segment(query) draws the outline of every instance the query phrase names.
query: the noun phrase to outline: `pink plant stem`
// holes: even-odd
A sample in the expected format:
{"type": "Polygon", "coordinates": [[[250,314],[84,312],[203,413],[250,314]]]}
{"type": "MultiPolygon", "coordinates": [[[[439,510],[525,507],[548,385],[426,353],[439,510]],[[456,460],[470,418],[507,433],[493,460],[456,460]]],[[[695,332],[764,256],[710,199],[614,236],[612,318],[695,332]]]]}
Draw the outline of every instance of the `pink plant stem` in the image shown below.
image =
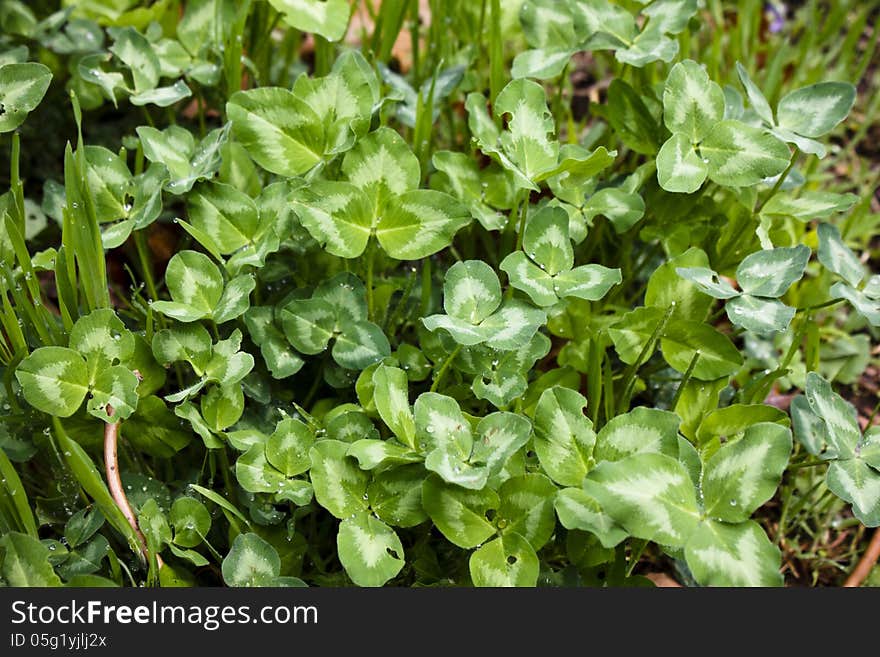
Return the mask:
{"type": "MultiPolygon", "coordinates": [[[[115,502],[138,537],[143,557],[149,562],[149,554],[145,538],[139,527],[137,520],[124,491],[119,472],[117,449],[119,430],[119,422],[105,424],[104,443],[104,458],[106,475],[110,492],[115,502]]],[[[159,568],[163,567],[163,562],[160,556],[156,555],[159,568]]],[[[108,404],[107,409],[108,415],[112,415],[112,407],[108,404]]]]}

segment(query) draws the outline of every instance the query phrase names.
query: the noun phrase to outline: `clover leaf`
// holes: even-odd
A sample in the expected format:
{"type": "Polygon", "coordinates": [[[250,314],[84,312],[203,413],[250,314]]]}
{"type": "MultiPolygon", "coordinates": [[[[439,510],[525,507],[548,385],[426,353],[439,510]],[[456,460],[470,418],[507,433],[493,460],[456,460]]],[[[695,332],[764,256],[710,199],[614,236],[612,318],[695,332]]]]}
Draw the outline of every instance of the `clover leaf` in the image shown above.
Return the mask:
{"type": "Polygon", "coordinates": [[[456,232],[471,221],[471,215],[466,206],[444,192],[417,189],[420,176],[418,161],[399,134],[389,128],[380,128],[359,141],[343,160],[342,169],[347,181],[316,181],[296,191],[293,198],[295,211],[308,231],[331,254],[347,258],[357,257],[365,250],[371,237],[375,237],[388,255],[396,259],[409,260],[428,256],[447,246],[456,232]]]}
{"type": "Polygon", "coordinates": [[[290,302],[279,311],[285,337],[302,354],[316,354],[325,350],[333,339],[332,355],[335,361],[345,369],[359,370],[378,362],[391,353],[389,342],[381,328],[368,320],[364,284],[352,274],[342,273],[326,281],[317,287],[309,299],[297,299],[290,302]]]}
{"type": "Polygon", "coordinates": [[[707,177],[720,185],[740,187],[758,184],[764,179],[781,173],[789,164],[790,153],[784,143],[768,131],[754,127],[736,119],[724,119],[725,104],[723,92],[698,63],[686,59],[672,67],[666,81],[663,96],[664,122],[673,135],[662,145],[657,157],[657,177],[661,187],[670,192],[691,193],[698,190],[707,177]]]}
{"type": "Polygon", "coordinates": [[[819,442],[827,442],[827,448],[822,456],[830,460],[826,475],[826,483],[833,493],[852,505],[853,514],[865,525],[871,527],[880,526],[880,432],[875,426],[861,433],[857,419],[855,409],[832,389],[828,381],[815,372],[810,372],[807,376],[805,395],[810,409],[800,408],[802,419],[796,427],[804,431],[804,418],[814,427],[824,427],[819,436],[819,442]]]}
{"type": "MultiPolygon", "coordinates": [[[[702,475],[694,479],[676,456],[661,453],[640,451],[621,458],[601,462],[588,474],[584,484],[585,492],[595,499],[600,508],[631,534],[669,546],[683,548],[686,561],[698,582],[704,585],[743,586],[781,585],[782,578],[778,570],[781,555],[757,524],[749,519],[752,513],[775,493],[791,452],[791,435],[788,429],[774,423],[756,423],[747,428],[741,437],[734,438],[718,449],[702,466],[702,475]]],[[[597,448],[602,445],[601,433],[597,438],[597,448]]]]}
{"type": "Polygon", "coordinates": [[[620,269],[611,269],[595,264],[573,267],[574,255],[569,235],[569,218],[562,208],[544,206],[526,224],[523,240],[524,251],[514,251],[501,262],[500,268],[507,273],[512,286],[526,293],[536,305],[543,306],[553,305],[563,298],[573,297],[594,301],[602,298],[612,286],[621,282],[620,269]]]}
{"type": "Polygon", "coordinates": [[[520,348],[529,342],[540,326],[546,322],[546,313],[514,299],[502,300],[500,283],[493,269],[483,261],[472,260],[455,263],[447,272],[444,284],[444,302],[445,315],[432,315],[422,320],[427,330],[434,331],[441,328],[447,331],[458,344],[467,346],[483,344],[498,350],[507,350],[520,348]]]}
{"type": "Polygon", "coordinates": [[[243,315],[249,307],[249,296],[256,284],[253,275],[245,274],[234,278],[224,285],[223,278],[217,266],[204,254],[188,250],[179,252],[172,257],[167,266],[165,279],[172,301],[151,301],[151,307],[165,315],[181,322],[192,322],[202,319],[211,319],[216,323],[222,323],[243,315]]]}
{"type": "Polygon", "coordinates": [[[714,271],[705,267],[680,267],[676,269],[679,275],[695,284],[704,293],[715,298],[725,300],[727,316],[733,324],[757,333],[781,332],[787,328],[795,314],[795,309],[787,306],[778,300],[791,286],[803,276],[811,252],[808,246],[800,245],[796,247],[782,247],[758,251],[749,255],[741,261],[735,273],[741,292],[734,288],[714,271]]]}

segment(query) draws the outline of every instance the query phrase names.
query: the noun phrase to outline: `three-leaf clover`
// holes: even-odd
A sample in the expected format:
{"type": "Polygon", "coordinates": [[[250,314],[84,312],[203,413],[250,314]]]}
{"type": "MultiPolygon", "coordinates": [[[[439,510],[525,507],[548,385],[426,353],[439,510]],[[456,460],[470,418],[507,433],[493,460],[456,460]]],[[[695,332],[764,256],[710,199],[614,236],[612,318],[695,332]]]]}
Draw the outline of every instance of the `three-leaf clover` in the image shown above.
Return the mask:
{"type": "Polygon", "coordinates": [[[511,286],[526,293],[537,306],[550,306],[567,297],[574,297],[594,301],[602,298],[612,286],[622,281],[620,269],[610,269],[600,265],[592,264],[574,267],[574,253],[569,234],[569,217],[562,208],[546,206],[530,218],[526,225],[523,238],[523,251],[514,251],[501,262],[500,268],[507,273],[511,286]]]}
{"type": "Polygon", "coordinates": [[[293,206],[303,225],[330,254],[345,258],[355,258],[363,253],[373,236],[389,256],[403,260],[423,258],[447,247],[456,231],[471,222],[471,215],[466,206],[447,194],[439,191],[418,189],[421,174],[418,160],[399,134],[390,128],[383,127],[361,139],[342,161],[342,169],[347,181],[316,181],[294,191],[293,206]]]}
{"type": "MultiPolygon", "coordinates": [[[[671,549],[680,549],[697,582],[707,586],[757,586],[782,585],[782,576],[779,571],[780,554],[759,525],[750,519],[751,514],[774,494],[788,461],[791,448],[791,433],[787,428],[774,423],[757,423],[747,428],[742,436],[730,439],[700,464],[697,457],[695,471],[690,471],[680,459],[679,450],[660,452],[639,452],[619,459],[602,461],[586,476],[584,490],[597,501],[601,508],[632,536],[654,541],[671,549]]],[[[602,442],[601,433],[597,438],[597,451],[602,442]]]]}
{"type": "Polygon", "coordinates": [[[167,266],[165,279],[172,301],[151,301],[151,308],[181,322],[192,322],[203,319],[210,319],[219,324],[241,316],[249,307],[249,296],[255,287],[254,277],[250,274],[242,274],[232,279],[225,284],[218,268],[209,257],[199,252],[186,250],[179,252],[172,257],[167,266]]]}
{"type": "Polygon", "coordinates": [[[132,416],[138,404],[138,378],[129,366],[135,347],[135,338],[111,309],[99,309],[80,318],[71,329],[68,347],[50,346],[37,348],[18,365],[15,374],[26,400],[38,410],[59,417],[68,417],[75,414],[88,394],[87,410],[90,414],[109,423],[132,416]]]}
{"type": "Polygon", "coordinates": [[[765,129],[754,127],[736,119],[725,118],[725,98],[721,87],[710,79],[705,70],[693,60],[685,60],[672,67],[666,81],[663,96],[663,113],[665,125],[673,135],[662,145],[657,157],[657,179],[662,188],[670,192],[691,193],[699,189],[707,177],[720,185],[739,187],[755,185],[767,178],[781,173],[789,165],[790,153],[785,143],[765,129]]]}
{"type": "Polygon", "coordinates": [[[697,285],[701,291],[717,299],[726,300],[726,313],[732,323],[745,329],[759,333],[784,331],[788,326],[797,311],[778,300],[790,286],[802,278],[811,254],[810,248],[804,245],[793,247],[782,247],[762,250],[751,254],[742,260],[736,271],[736,278],[741,291],[736,290],[713,270],[706,267],[680,267],[675,270],[679,275],[697,285]]]}
{"type": "MultiPolygon", "coordinates": [[[[229,99],[226,106],[235,139],[244,146],[253,159],[267,171],[289,177],[302,175],[348,150],[367,132],[372,114],[379,104],[379,84],[373,70],[358,52],[348,52],[337,59],[329,75],[321,78],[299,77],[292,90],[276,87],[262,87],[234,93],[229,99]]],[[[328,3],[313,3],[325,8],[328,3]]]]}
{"type": "Polygon", "coordinates": [[[470,260],[455,263],[447,272],[444,283],[444,308],[447,314],[437,314],[422,319],[424,326],[431,331],[445,329],[459,345],[469,346],[480,344],[499,350],[517,349],[526,345],[537,331],[546,321],[546,313],[514,298],[502,301],[501,285],[493,269],[483,261],[470,260]]]}
{"type": "Polygon", "coordinates": [[[852,505],[853,514],[865,525],[871,527],[880,526],[880,428],[873,426],[861,433],[855,408],[834,391],[828,381],[814,371],[807,375],[805,395],[808,406],[801,402],[802,398],[793,399],[792,413],[797,437],[810,451],[829,461],[826,477],[828,488],[836,495],[852,505]]]}
{"type": "Polygon", "coordinates": [[[301,353],[310,355],[323,352],[333,339],[332,355],[335,361],[345,369],[360,370],[380,361],[391,354],[390,343],[381,328],[367,319],[366,293],[363,283],[352,274],[342,273],[320,284],[309,299],[294,299],[280,310],[279,315],[285,335],[290,343],[301,353]]]}
{"type": "Polygon", "coordinates": [[[601,147],[590,151],[576,144],[561,145],[554,137],[555,124],[547,103],[545,91],[541,85],[526,79],[517,79],[508,83],[497,96],[492,109],[497,120],[509,114],[506,130],[501,131],[487,112],[485,97],[476,92],[469,94],[466,100],[469,127],[478,148],[511,173],[517,188],[539,190],[538,183],[566,172],[583,178],[593,175],[610,164],[609,157],[617,154],[601,147]]]}

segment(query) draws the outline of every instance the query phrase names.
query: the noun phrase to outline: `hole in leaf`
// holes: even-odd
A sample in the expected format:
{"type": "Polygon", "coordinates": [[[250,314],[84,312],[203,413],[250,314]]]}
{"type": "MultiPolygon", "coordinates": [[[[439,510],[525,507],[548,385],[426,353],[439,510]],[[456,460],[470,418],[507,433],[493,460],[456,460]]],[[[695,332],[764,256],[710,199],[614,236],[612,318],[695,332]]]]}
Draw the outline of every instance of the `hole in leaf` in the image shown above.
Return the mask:
{"type": "Polygon", "coordinates": [[[386,550],[387,554],[391,556],[392,558],[397,559],[399,560],[400,558],[397,552],[391,548],[386,548],[386,550]]]}
{"type": "Polygon", "coordinates": [[[514,565],[517,561],[517,557],[513,555],[509,555],[506,560],[509,565],[514,565]]]}
{"type": "Polygon", "coordinates": [[[485,516],[490,522],[494,520],[496,514],[496,510],[492,509],[490,509],[486,511],[485,516]]]}

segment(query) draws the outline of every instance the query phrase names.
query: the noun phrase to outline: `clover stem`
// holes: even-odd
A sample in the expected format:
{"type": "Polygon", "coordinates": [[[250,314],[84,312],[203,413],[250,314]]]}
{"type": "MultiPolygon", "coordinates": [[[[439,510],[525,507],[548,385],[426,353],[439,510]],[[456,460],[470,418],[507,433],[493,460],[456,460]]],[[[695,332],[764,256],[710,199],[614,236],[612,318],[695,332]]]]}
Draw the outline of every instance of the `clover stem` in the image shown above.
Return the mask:
{"type": "MultiPolygon", "coordinates": [[[[149,553],[145,537],[139,527],[137,519],[124,491],[120,476],[117,449],[120,423],[118,422],[106,423],[104,431],[104,454],[105,470],[109,490],[114,501],[134,531],[138,539],[143,557],[149,563],[149,553]]],[[[159,555],[155,555],[160,569],[164,563],[159,555]]],[[[112,415],[113,411],[112,407],[108,404],[106,410],[108,415],[112,415]]]]}
{"type": "Polygon", "coordinates": [[[134,231],[134,239],[138,257],[144,279],[151,302],[159,299],[154,279],[152,265],[148,256],[147,247],[143,232],[139,230],[134,231]]]}
{"type": "Polygon", "coordinates": [[[462,348],[462,345],[457,345],[455,349],[454,349],[438,371],[431,386],[430,391],[435,392],[438,388],[440,383],[448,369],[462,348]]]}
{"type": "Polygon", "coordinates": [[[816,310],[828,307],[842,302],[845,300],[842,298],[838,298],[836,299],[832,299],[822,303],[810,306],[796,308],[796,313],[800,313],[808,311],[816,310]]]}
{"type": "Polygon", "coordinates": [[[758,206],[755,211],[755,215],[759,214],[768,201],[773,198],[787,178],[790,172],[794,166],[800,154],[799,147],[795,146],[791,159],[787,167],[778,178],[768,195],[758,206]]]}

